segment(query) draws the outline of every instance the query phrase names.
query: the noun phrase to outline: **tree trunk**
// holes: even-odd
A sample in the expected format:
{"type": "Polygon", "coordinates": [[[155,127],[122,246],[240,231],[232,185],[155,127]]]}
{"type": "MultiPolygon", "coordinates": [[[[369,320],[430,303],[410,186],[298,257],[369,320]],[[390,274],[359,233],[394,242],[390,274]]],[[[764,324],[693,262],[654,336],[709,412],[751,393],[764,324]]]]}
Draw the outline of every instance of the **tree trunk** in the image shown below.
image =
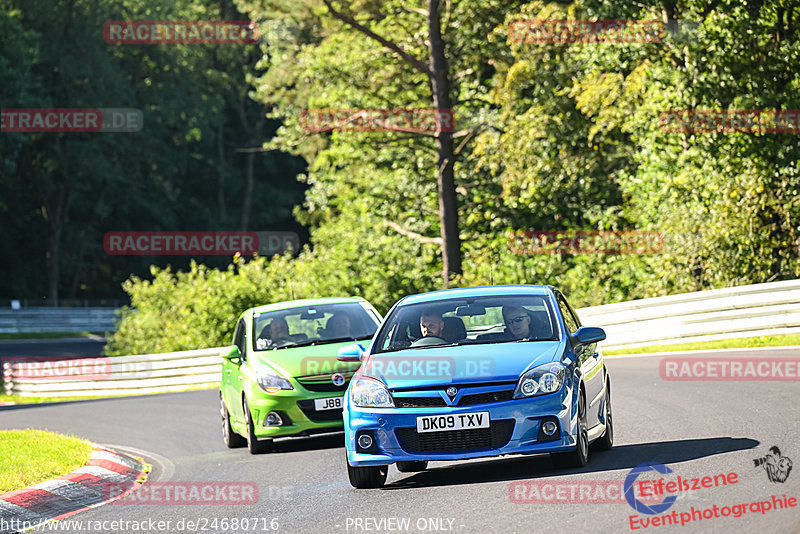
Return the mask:
{"type": "Polygon", "coordinates": [[[240,229],[242,231],[248,231],[254,185],[254,172],[255,152],[250,152],[245,156],[247,157],[246,166],[246,179],[241,218],[240,229]]]}
{"type": "MultiPolygon", "coordinates": [[[[458,227],[458,208],[454,174],[454,166],[455,158],[452,132],[438,132],[436,143],[438,152],[437,171],[439,202],[440,231],[442,240],[441,246],[443,263],[443,280],[445,288],[449,287],[451,276],[462,272],[461,244],[458,227]]],[[[432,93],[435,108],[451,110],[450,85],[448,66],[445,54],[445,46],[441,33],[440,0],[428,0],[429,43],[432,93]]]]}

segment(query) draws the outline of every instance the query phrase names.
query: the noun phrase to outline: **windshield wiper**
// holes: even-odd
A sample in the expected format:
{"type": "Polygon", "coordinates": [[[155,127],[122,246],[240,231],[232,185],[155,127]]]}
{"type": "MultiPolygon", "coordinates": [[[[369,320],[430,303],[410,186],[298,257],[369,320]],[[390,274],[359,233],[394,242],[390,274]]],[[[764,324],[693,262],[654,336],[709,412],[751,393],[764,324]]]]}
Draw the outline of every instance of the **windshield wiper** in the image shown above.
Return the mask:
{"type": "Polygon", "coordinates": [[[352,337],[353,336],[327,339],[318,339],[310,340],[278,348],[290,348],[312,346],[319,344],[323,344],[343,342],[348,341],[358,341],[372,338],[372,334],[368,336],[352,337]]]}

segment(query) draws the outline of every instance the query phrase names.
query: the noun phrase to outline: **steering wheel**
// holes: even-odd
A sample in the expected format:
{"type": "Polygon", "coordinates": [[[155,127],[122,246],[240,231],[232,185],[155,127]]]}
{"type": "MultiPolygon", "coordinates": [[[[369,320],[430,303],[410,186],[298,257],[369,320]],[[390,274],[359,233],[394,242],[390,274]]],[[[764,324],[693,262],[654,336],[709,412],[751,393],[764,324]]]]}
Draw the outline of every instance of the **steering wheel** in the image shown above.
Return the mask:
{"type": "Polygon", "coordinates": [[[426,336],[414,341],[411,345],[411,347],[419,347],[440,345],[449,343],[448,341],[440,337],[434,336],[426,336]]]}

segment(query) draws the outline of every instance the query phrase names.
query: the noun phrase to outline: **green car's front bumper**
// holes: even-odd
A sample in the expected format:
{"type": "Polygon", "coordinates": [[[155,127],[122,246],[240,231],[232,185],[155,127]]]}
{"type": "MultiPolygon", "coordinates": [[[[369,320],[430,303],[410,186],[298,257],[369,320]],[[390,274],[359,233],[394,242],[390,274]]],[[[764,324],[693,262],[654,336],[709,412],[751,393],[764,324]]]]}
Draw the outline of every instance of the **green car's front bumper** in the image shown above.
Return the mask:
{"type": "Polygon", "coordinates": [[[256,436],[260,438],[270,438],[335,431],[343,429],[342,409],[315,410],[315,399],[339,398],[341,404],[352,373],[347,373],[345,383],[340,386],[333,386],[329,376],[314,378],[288,378],[295,390],[283,390],[271,395],[256,387],[252,393],[252,398],[248,398],[256,436]],[[271,412],[277,412],[283,421],[281,426],[266,426],[266,417],[271,412]]]}

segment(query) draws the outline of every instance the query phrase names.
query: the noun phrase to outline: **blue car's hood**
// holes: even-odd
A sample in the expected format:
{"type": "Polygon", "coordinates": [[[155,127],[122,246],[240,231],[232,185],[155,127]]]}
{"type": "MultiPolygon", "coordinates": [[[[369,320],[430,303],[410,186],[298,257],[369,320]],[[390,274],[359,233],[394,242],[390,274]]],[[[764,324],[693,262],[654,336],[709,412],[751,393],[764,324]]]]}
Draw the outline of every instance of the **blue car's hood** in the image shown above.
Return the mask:
{"type": "Polygon", "coordinates": [[[527,368],[559,360],[563,349],[560,341],[536,341],[470,345],[452,347],[424,348],[399,351],[371,355],[362,367],[361,373],[382,380],[390,389],[405,388],[414,388],[455,384],[504,381],[516,381],[527,368]]]}

